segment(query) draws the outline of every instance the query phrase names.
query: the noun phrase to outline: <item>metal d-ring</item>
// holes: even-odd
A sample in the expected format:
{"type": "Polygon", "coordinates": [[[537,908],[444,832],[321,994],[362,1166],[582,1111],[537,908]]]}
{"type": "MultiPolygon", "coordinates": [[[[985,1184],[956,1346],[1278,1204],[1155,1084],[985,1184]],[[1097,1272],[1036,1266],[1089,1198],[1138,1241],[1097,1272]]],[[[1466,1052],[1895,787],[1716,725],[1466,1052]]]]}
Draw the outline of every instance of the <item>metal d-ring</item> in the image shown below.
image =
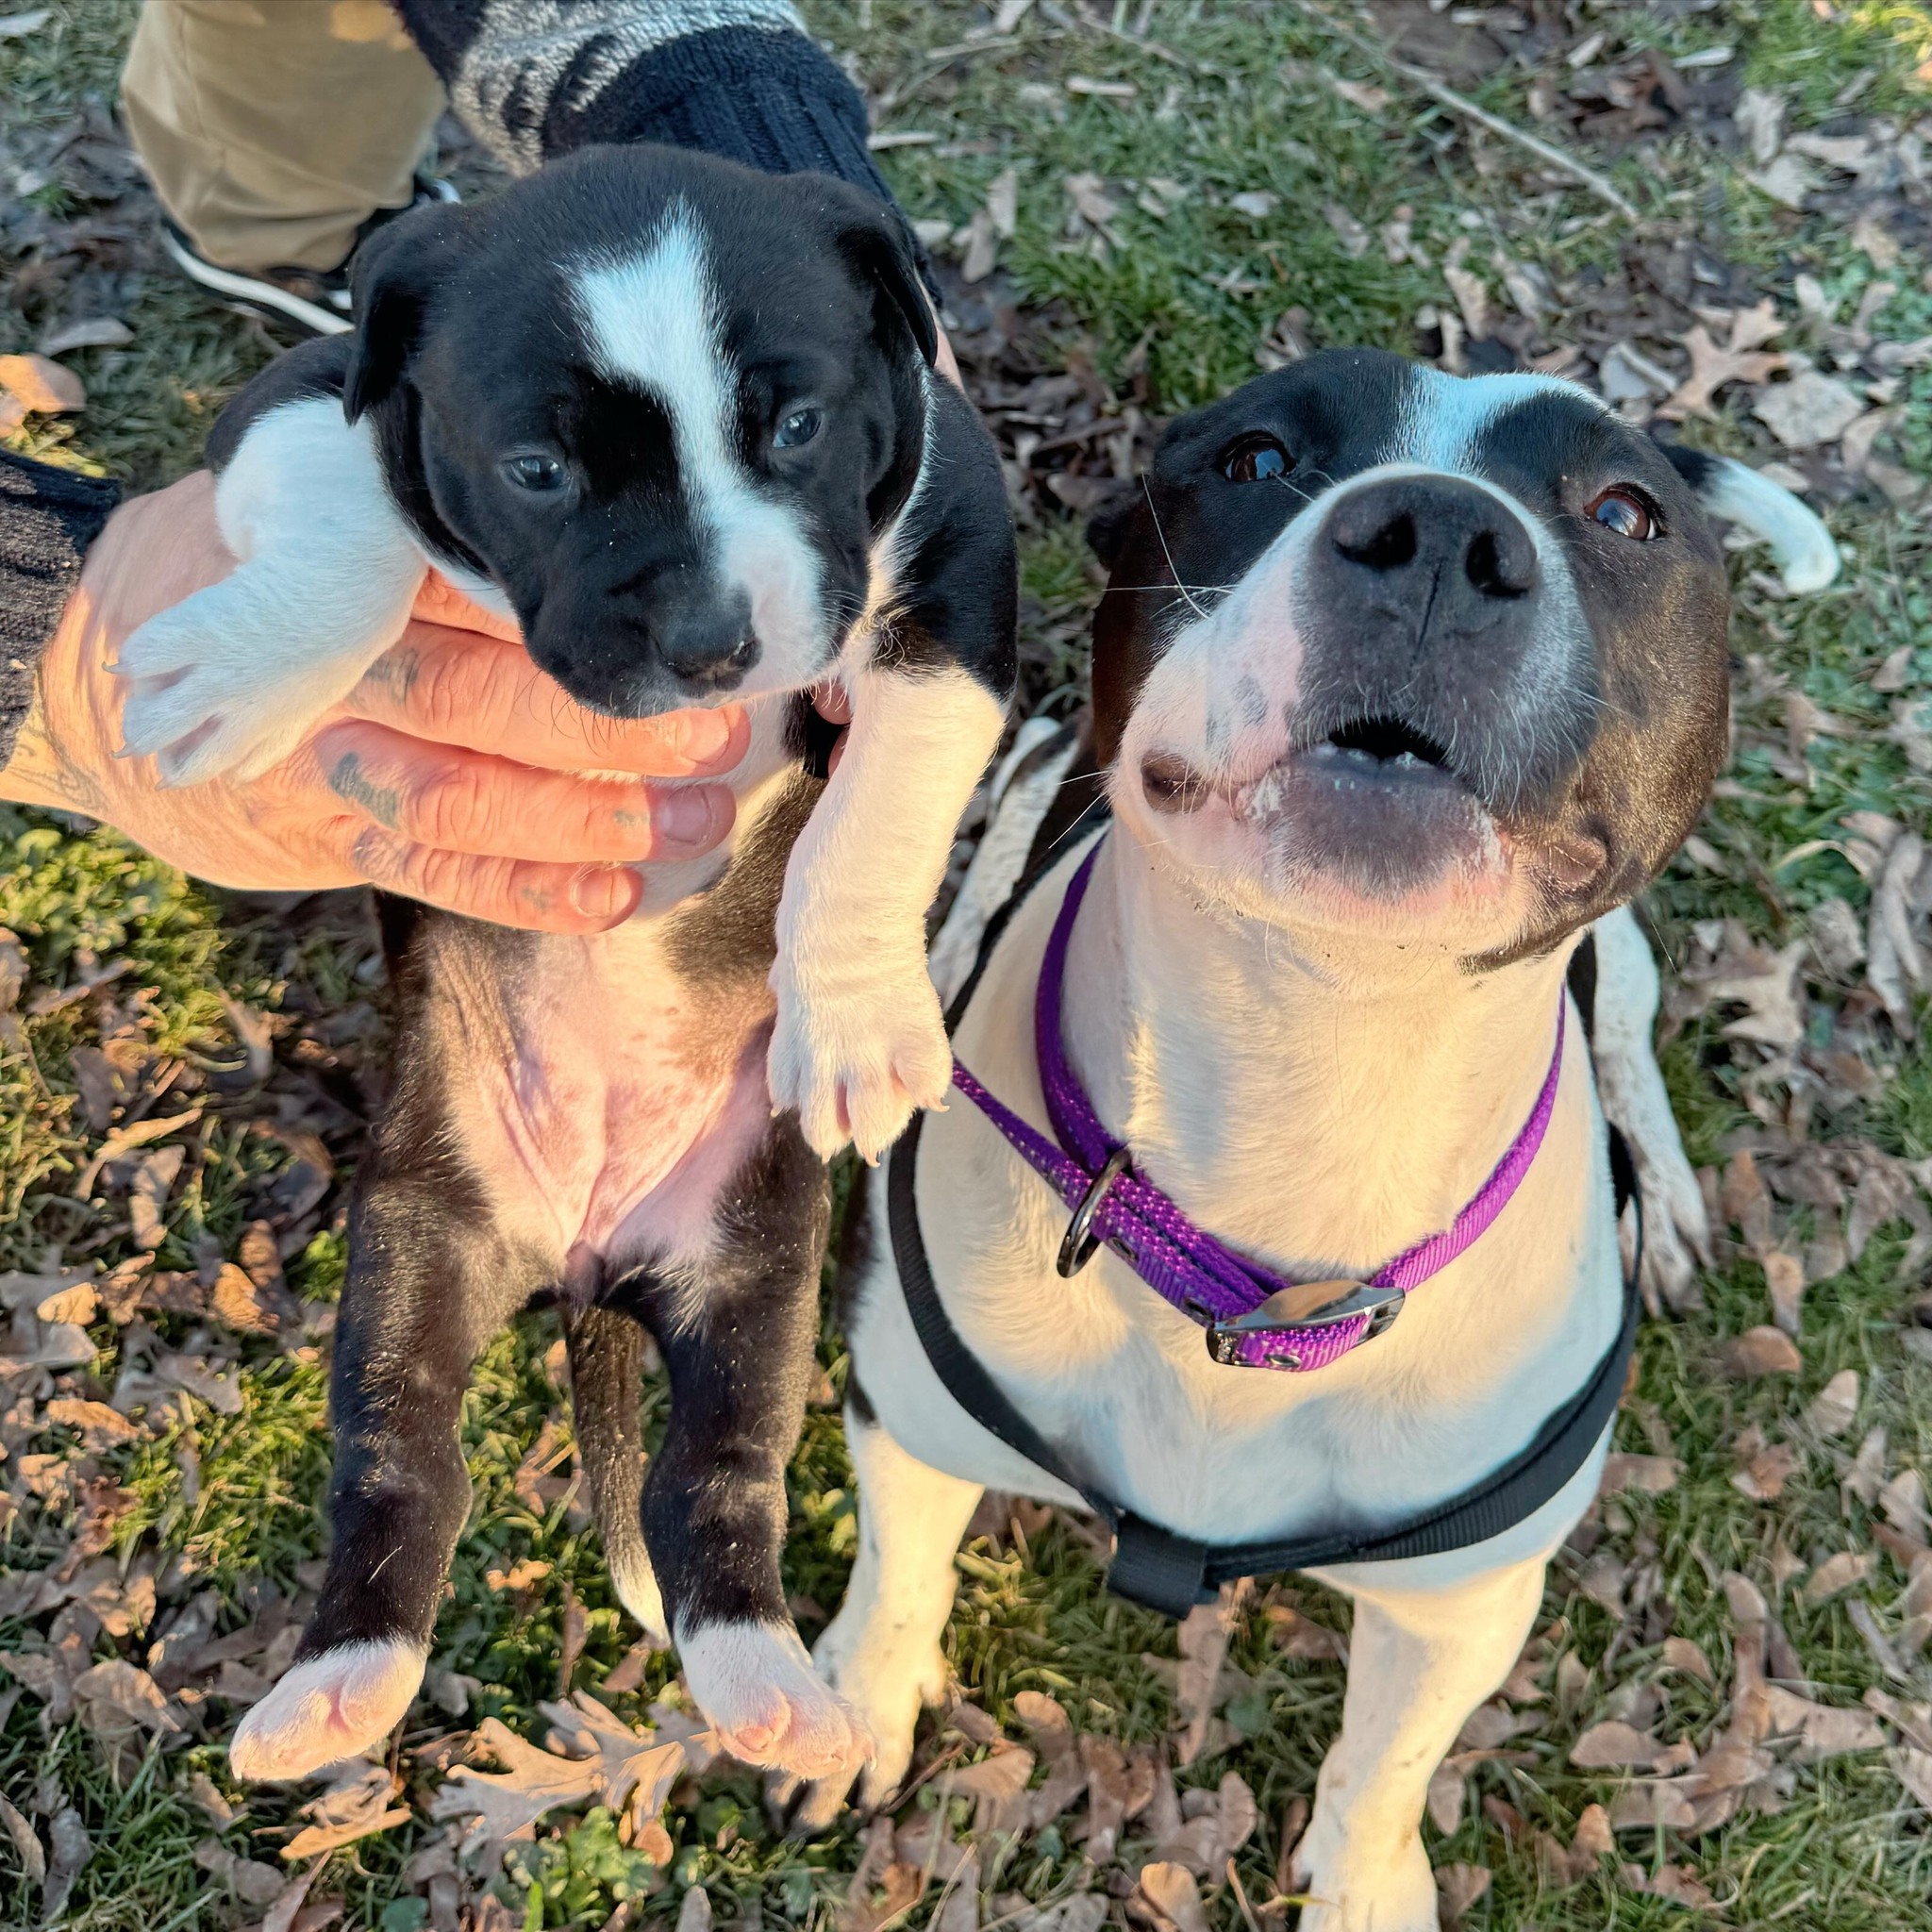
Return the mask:
{"type": "Polygon", "coordinates": [[[1056,1270],[1062,1278],[1070,1278],[1088,1264],[1101,1242],[1092,1230],[1100,1208],[1112,1183],[1132,1166],[1130,1150],[1124,1145],[1111,1153],[1074,1209],[1057,1257],[1056,1270]]]}

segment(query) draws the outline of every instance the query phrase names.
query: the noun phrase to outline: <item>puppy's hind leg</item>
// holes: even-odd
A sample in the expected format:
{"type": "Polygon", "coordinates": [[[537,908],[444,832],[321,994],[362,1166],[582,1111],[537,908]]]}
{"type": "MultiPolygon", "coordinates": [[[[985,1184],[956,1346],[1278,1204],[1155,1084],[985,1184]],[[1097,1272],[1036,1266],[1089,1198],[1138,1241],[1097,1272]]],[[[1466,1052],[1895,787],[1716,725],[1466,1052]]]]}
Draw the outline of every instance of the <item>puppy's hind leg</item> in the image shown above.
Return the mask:
{"type": "MultiPolygon", "coordinates": [[[[860,1394],[846,1408],[846,1440],[858,1485],[858,1547],[844,1603],[814,1648],[814,1663],[864,1723],[875,1741],[876,1757],[864,1774],[859,1801],[869,1808],[885,1801],[899,1785],[909,1763],[919,1708],[942,1699],[949,1673],[941,1645],[958,1583],[953,1558],[983,1491],[981,1487],[934,1470],[903,1450],[879,1423],[860,1394]]],[[[808,1831],[829,1826],[845,1794],[847,1781],[825,1779],[815,1784],[797,1805],[792,1822],[808,1831]]]]}
{"type": "Polygon", "coordinates": [[[637,1320],[622,1309],[596,1306],[565,1314],[564,1327],[571,1372],[575,1433],[614,1589],[623,1604],[658,1643],[669,1642],[662,1598],[643,1539],[641,1510],[645,1454],[639,1415],[645,1336],[637,1320]]]}
{"type": "Polygon", "coordinates": [[[481,1192],[453,1158],[431,1158],[405,1173],[385,1172],[386,1151],[377,1145],[351,1224],[351,1268],[339,1312],[330,1395],[336,1449],[330,1501],[333,1543],[319,1603],[288,1673],[244,1718],[229,1748],[234,1772],[247,1779],[296,1779],[370,1746],[401,1721],[420,1684],[453,1549],[469,1507],[470,1483],[458,1436],[459,1410],[473,1360],[487,1341],[539,1284],[532,1267],[492,1234],[481,1192]]]}
{"type": "Polygon", "coordinates": [[[1710,1232],[1703,1194],[1683,1145],[1652,1041],[1661,983],[1651,949],[1633,910],[1626,906],[1598,921],[1592,928],[1597,962],[1592,1054],[1604,1115],[1622,1129],[1629,1145],[1640,1186],[1644,1221],[1643,1281],[1647,1291],[1675,1309],[1689,1305],[1694,1293],[1698,1262],[1711,1260],[1710,1232]]]}
{"type": "Polygon", "coordinates": [[[787,1607],[779,1565],[789,1521],[785,1469],[800,1436],[818,1329],[818,1286],[829,1207],[824,1170],[790,1122],[776,1121],[717,1207],[711,1253],[638,1285],[669,1371],[672,1405],[664,1441],[644,1479],[643,1524],[670,1626],[691,1694],[729,1753],[744,1762],[815,1777],[854,1774],[871,1740],[812,1668],[787,1607]]]}
{"type": "Polygon", "coordinates": [[[1438,1897],[1419,1829],[1429,1780],[1472,1712],[1506,1677],[1521,1651],[1541,1602],[1545,1559],[1540,1556],[1435,1591],[1366,1589],[1358,1581],[1373,1566],[1352,1572],[1347,1582],[1356,1605],[1341,1731],[1321,1766],[1312,1818],[1297,1856],[1298,1883],[1315,1902],[1303,1908],[1300,1932],[1438,1932],[1438,1897]]]}

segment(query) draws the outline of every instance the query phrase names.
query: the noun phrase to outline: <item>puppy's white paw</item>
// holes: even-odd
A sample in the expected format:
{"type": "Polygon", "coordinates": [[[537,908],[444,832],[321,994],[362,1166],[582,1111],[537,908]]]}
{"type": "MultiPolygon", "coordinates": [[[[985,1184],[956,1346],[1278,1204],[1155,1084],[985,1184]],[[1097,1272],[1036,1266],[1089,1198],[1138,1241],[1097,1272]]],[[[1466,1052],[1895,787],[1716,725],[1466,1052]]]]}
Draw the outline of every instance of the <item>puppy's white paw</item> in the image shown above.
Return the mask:
{"type": "MultiPolygon", "coordinates": [[[[920,1708],[938,1704],[945,1697],[950,1675],[944,1654],[937,1643],[923,1646],[893,1641],[890,1632],[841,1628],[842,1613],[815,1646],[813,1662],[867,1729],[874,1747],[860,1781],[858,1803],[868,1811],[881,1806],[900,1787],[911,1760],[920,1708]]],[[[799,1808],[800,1823],[830,1822],[849,1785],[849,1778],[835,1789],[821,1780],[799,1808]]]]}
{"type": "Polygon", "coordinates": [[[896,969],[879,966],[863,986],[833,990],[815,983],[782,953],[771,974],[778,1008],[768,1058],[768,1075],[774,1110],[796,1110],[806,1141],[827,1160],[849,1141],[872,1163],[897,1139],[916,1108],[942,1108],[951,1081],[952,1057],[937,995],[922,961],[896,969]]]}
{"type": "Polygon", "coordinates": [[[234,660],[233,636],[225,637],[216,626],[233,621],[233,598],[221,595],[226,585],[216,585],[148,621],[125,641],[112,670],[130,685],[123,711],[123,741],[129,754],[156,756],[164,781],[180,786],[203,782],[246,762],[263,766],[292,741],[308,720],[299,710],[300,698],[274,676],[274,657],[264,652],[253,677],[234,660]]]}
{"type": "Polygon", "coordinates": [[[252,1781],[298,1779],[363,1750],[388,1734],[406,1713],[421,1683],[426,1659],[425,1648],[401,1641],[349,1642],[295,1666],[245,1715],[229,1746],[231,1767],[239,1777],[252,1781]]]}
{"type": "Polygon", "coordinates": [[[779,1624],[738,1623],[706,1625],[677,1643],[691,1694],[715,1731],[720,1748],[741,1760],[815,1781],[838,1777],[848,1783],[873,1753],[873,1740],[861,1721],[816,1674],[795,1631],[779,1624]]]}

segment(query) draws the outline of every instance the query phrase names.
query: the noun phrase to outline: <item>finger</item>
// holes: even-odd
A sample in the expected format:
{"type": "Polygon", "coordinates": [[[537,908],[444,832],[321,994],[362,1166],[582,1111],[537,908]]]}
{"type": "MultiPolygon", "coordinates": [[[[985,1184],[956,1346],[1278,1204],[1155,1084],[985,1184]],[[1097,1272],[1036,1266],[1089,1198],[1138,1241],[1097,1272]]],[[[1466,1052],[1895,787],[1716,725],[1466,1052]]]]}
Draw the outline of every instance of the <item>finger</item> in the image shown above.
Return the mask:
{"type": "Polygon", "coordinates": [[[456,853],[566,863],[688,859],[714,848],[731,825],[736,805],[729,791],[717,785],[658,786],[632,779],[589,778],[541,770],[453,746],[430,744],[379,725],[344,721],[324,728],[311,746],[324,781],[344,804],[405,841],[456,853]]]}
{"type": "Polygon", "coordinates": [[[627,918],[641,895],[641,882],[635,871],[624,866],[552,864],[452,852],[412,842],[365,822],[346,819],[332,824],[325,837],[357,875],[382,889],[491,924],[562,934],[584,934],[605,930],[627,918]]]}
{"type": "Polygon", "coordinates": [[[550,770],[618,772],[658,777],[716,776],[735,767],[749,745],[749,722],[742,706],[680,711],[645,719],[613,719],[585,709],[532,663],[520,644],[418,622],[372,667],[345,700],[345,708],[415,737],[496,755],[550,770]]]}
{"type": "Polygon", "coordinates": [[[433,569],[425,575],[414,603],[413,614],[416,619],[519,644],[522,640],[521,628],[514,617],[496,613],[467,596],[433,569]]]}

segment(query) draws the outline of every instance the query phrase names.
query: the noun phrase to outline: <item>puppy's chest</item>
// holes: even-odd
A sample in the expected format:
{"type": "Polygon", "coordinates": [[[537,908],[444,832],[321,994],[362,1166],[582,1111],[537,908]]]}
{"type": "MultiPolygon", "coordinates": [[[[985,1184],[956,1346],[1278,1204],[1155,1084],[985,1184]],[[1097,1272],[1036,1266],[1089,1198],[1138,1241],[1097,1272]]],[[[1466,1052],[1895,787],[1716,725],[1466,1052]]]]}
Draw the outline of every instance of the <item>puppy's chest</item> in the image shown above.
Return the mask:
{"type": "Polygon", "coordinates": [[[564,1263],[586,1253],[614,1262],[692,1257],[706,1247],[717,1197],[755,1145],[768,1119],[763,1061],[772,1001],[760,975],[743,972],[694,978],[669,958],[660,923],[653,921],[591,939],[539,941],[519,968],[480,984],[469,974],[444,972],[439,1018],[448,1032],[456,1130],[504,1225],[564,1263]]]}

